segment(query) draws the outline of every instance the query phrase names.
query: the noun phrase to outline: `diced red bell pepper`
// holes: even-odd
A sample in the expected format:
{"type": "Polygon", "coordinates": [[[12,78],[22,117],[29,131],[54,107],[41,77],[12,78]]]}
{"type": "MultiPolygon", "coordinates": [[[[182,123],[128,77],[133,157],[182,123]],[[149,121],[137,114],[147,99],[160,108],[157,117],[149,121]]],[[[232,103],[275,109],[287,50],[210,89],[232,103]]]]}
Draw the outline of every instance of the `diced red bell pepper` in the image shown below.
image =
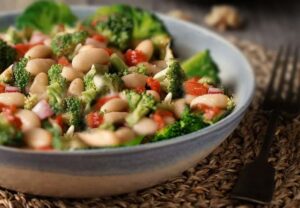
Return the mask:
{"type": "Polygon", "coordinates": [[[91,38],[97,41],[102,42],[106,42],[106,40],[107,40],[105,36],[98,34],[96,34],[91,37],[91,38]]]}
{"type": "Polygon", "coordinates": [[[144,86],[140,86],[135,88],[134,87],[134,91],[136,91],[138,93],[142,93],[146,91],[146,88],[144,86]]]}
{"type": "Polygon", "coordinates": [[[92,128],[96,128],[100,126],[103,122],[103,120],[104,120],[102,115],[101,115],[97,112],[92,112],[86,115],[86,123],[88,127],[92,128]]]}
{"type": "Polygon", "coordinates": [[[67,66],[71,64],[70,63],[68,59],[64,56],[60,57],[58,60],[58,64],[59,64],[63,66],[67,66]]]}
{"type": "Polygon", "coordinates": [[[184,83],[184,89],[187,95],[188,94],[198,96],[203,95],[208,93],[208,88],[204,85],[201,83],[197,82],[195,78],[188,80],[184,83]]]}
{"type": "Polygon", "coordinates": [[[149,77],[148,77],[146,81],[147,85],[151,88],[150,89],[155,91],[159,93],[160,93],[160,88],[161,90],[160,83],[159,81],[154,79],[155,78],[149,77]]]}
{"type": "Polygon", "coordinates": [[[130,66],[134,66],[138,64],[138,63],[145,62],[147,61],[147,57],[142,51],[136,50],[132,50],[130,49],[126,51],[125,56],[126,63],[130,66]]]}

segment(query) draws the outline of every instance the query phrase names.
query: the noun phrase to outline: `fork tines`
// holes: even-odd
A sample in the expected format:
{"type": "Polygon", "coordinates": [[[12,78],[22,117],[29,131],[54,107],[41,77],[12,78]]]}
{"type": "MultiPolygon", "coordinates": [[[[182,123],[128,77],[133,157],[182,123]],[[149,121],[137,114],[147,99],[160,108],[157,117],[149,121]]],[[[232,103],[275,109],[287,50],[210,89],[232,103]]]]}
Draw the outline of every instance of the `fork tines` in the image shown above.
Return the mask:
{"type": "Polygon", "coordinates": [[[265,98],[263,104],[263,108],[266,110],[277,110],[284,111],[288,113],[293,113],[299,110],[300,100],[300,74],[298,68],[298,47],[293,48],[290,46],[285,47],[280,47],[278,54],[277,54],[270,80],[265,94],[265,98]]]}

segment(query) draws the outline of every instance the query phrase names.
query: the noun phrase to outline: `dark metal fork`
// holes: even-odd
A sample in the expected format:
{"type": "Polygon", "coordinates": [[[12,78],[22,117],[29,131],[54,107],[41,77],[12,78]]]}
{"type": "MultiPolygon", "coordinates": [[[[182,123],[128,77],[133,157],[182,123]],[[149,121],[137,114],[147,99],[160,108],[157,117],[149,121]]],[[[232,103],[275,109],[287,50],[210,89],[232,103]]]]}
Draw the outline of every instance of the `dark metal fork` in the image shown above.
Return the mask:
{"type": "Polygon", "coordinates": [[[289,59],[291,51],[290,47],[283,48],[281,47],[277,55],[273,68],[272,74],[266,91],[264,100],[261,107],[269,114],[269,121],[267,129],[261,150],[257,158],[252,163],[246,164],[241,172],[237,182],[231,193],[231,197],[257,203],[266,204],[272,200],[275,184],[274,175],[275,177],[275,170],[268,162],[268,157],[272,142],[274,138],[277,122],[280,116],[285,116],[294,117],[300,113],[300,74],[297,70],[298,60],[298,48],[295,48],[294,55],[292,63],[292,67],[289,67],[289,59]]]}

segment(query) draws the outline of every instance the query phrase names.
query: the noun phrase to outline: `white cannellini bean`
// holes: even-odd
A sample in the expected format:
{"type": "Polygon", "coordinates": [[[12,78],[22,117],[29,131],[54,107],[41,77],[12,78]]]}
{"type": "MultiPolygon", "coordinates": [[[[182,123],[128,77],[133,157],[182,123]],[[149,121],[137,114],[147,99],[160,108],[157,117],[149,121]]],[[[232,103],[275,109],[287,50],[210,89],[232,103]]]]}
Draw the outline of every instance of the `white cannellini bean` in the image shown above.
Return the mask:
{"type": "Polygon", "coordinates": [[[155,100],[159,102],[160,100],[160,96],[158,92],[153,90],[146,90],[146,94],[152,95],[153,96],[155,100]]]}
{"type": "Polygon", "coordinates": [[[118,129],[115,133],[116,135],[119,139],[121,143],[123,143],[131,140],[135,138],[136,136],[135,132],[131,129],[127,127],[122,127],[118,129]]]}
{"type": "Polygon", "coordinates": [[[79,53],[73,58],[72,63],[73,68],[79,71],[84,73],[88,71],[89,71],[93,64],[107,64],[109,61],[109,56],[107,52],[103,49],[99,48],[91,48],[79,53]]]}
{"type": "Polygon", "coordinates": [[[120,140],[119,139],[114,132],[108,130],[104,130],[96,129],[97,130],[92,130],[88,132],[82,132],[77,134],[80,139],[89,146],[96,147],[115,146],[120,144],[120,140]]]}
{"type": "Polygon", "coordinates": [[[61,75],[65,78],[66,78],[67,81],[71,81],[77,78],[82,78],[84,76],[83,73],[79,72],[70,66],[64,66],[62,70],[62,71],[61,75]]]}
{"type": "Polygon", "coordinates": [[[53,61],[55,60],[49,59],[36,58],[36,59],[29,60],[26,66],[26,69],[30,74],[35,75],[39,74],[39,73],[43,72],[47,73],[51,66],[57,62],[53,61]]]}
{"type": "Polygon", "coordinates": [[[52,136],[50,132],[41,128],[34,128],[25,132],[24,140],[28,147],[34,149],[38,149],[47,147],[51,146],[51,144],[52,136]]]}
{"type": "Polygon", "coordinates": [[[41,126],[41,122],[39,118],[35,113],[30,110],[21,109],[16,112],[16,116],[21,119],[22,125],[22,130],[25,131],[35,128],[37,128],[41,126]]]}
{"type": "Polygon", "coordinates": [[[186,106],[186,102],[184,98],[180,98],[182,99],[175,100],[174,103],[174,107],[173,111],[176,117],[179,118],[180,118],[184,111],[186,106]]]}
{"type": "Polygon", "coordinates": [[[88,50],[92,48],[96,48],[92,45],[84,45],[80,47],[78,53],[85,52],[83,51],[88,50]]]}
{"type": "Polygon", "coordinates": [[[194,98],[196,98],[196,96],[188,94],[186,94],[184,98],[186,103],[189,104],[191,103],[194,98]]]}
{"type": "Polygon", "coordinates": [[[69,87],[68,90],[68,94],[76,96],[80,96],[84,89],[84,84],[82,80],[83,79],[77,78],[75,79],[71,82],[69,87]]]}
{"type": "Polygon", "coordinates": [[[128,108],[128,103],[124,100],[120,98],[115,98],[113,99],[112,99],[107,102],[101,107],[101,111],[106,113],[111,112],[122,112],[127,110],[128,108]]]}
{"type": "Polygon", "coordinates": [[[47,58],[51,56],[52,54],[51,48],[49,46],[43,45],[37,45],[33,47],[26,52],[25,57],[33,59],[38,58],[47,58]]]}
{"type": "Polygon", "coordinates": [[[36,95],[41,96],[45,94],[47,89],[48,83],[48,75],[46,73],[42,72],[43,73],[40,73],[35,77],[33,82],[31,86],[30,87],[29,92],[33,94],[38,94],[36,95]]]}
{"type": "Polygon", "coordinates": [[[125,86],[128,88],[132,88],[143,87],[147,84],[146,83],[147,76],[137,73],[132,73],[127,75],[126,75],[122,77],[122,81],[123,79],[125,86]]]}
{"type": "Polygon", "coordinates": [[[133,129],[137,134],[142,135],[151,135],[155,134],[158,129],[158,127],[155,121],[149,118],[142,118],[140,121],[133,126],[133,129]]]}
{"type": "Polygon", "coordinates": [[[193,108],[195,107],[199,104],[203,104],[211,107],[226,108],[227,106],[228,100],[229,100],[228,96],[227,96],[223,94],[207,94],[196,97],[192,100],[190,105],[192,109],[193,108]]]}
{"type": "Polygon", "coordinates": [[[142,54],[145,54],[147,58],[147,60],[150,60],[153,54],[154,48],[153,44],[151,40],[147,39],[148,40],[144,40],[139,43],[135,49],[140,51],[144,53],[142,54]]]}
{"type": "Polygon", "coordinates": [[[106,47],[106,43],[104,42],[100,42],[92,38],[87,38],[85,42],[85,45],[91,45],[95,47],[96,48],[104,48],[106,47]]]}
{"type": "Polygon", "coordinates": [[[2,103],[6,105],[14,105],[18,107],[20,107],[24,106],[25,98],[24,94],[17,92],[13,92],[9,93],[0,93],[0,103],[2,103]]]}
{"type": "Polygon", "coordinates": [[[105,122],[114,124],[117,123],[121,123],[125,121],[125,119],[128,115],[128,113],[126,112],[108,112],[110,113],[105,113],[103,117],[105,122]]]}

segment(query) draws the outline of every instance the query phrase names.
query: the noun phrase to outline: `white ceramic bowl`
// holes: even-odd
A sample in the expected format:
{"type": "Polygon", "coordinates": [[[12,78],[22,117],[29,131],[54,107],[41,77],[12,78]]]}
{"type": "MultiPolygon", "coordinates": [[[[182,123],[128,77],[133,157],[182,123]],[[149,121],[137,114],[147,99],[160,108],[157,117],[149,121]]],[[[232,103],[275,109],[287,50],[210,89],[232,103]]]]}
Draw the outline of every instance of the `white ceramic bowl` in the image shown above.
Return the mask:
{"type": "MultiPolygon", "coordinates": [[[[254,92],[255,84],[253,72],[250,65],[240,51],[221,37],[199,26],[160,15],[175,39],[175,45],[180,57],[186,57],[204,49],[210,49],[213,57],[221,69],[221,76],[223,83],[233,89],[236,103],[236,107],[230,115],[216,124],[196,132],[183,136],[160,142],[131,147],[69,152],[35,152],[0,146],[0,185],[5,188],[38,195],[66,197],[92,197],[125,193],[134,191],[155,185],[180,174],[185,170],[197,164],[201,159],[205,157],[226,139],[238,125],[250,103],[254,92]]],[[[11,25],[19,12],[0,13],[0,27],[11,25]]],[[[72,7],[73,11],[80,17],[87,16],[97,8],[94,7],[72,7]]]]}

